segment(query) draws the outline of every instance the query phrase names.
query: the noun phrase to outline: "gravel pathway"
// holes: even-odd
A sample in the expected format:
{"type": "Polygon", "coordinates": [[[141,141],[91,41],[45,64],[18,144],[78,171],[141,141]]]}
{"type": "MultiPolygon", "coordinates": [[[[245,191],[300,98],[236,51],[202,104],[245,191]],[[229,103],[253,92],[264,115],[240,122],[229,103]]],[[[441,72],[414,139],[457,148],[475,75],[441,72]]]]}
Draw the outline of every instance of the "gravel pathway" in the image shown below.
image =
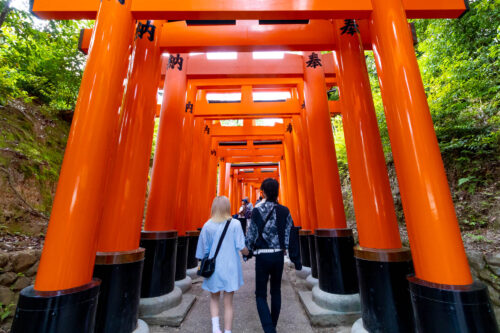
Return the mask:
{"type": "MultiPolygon", "coordinates": [[[[283,274],[282,289],[282,309],[277,331],[280,333],[291,332],[298,333],[351,332],[345,328],[325,328],[321,329],[312,327],[311,326],[294,289],[295,274],[291,271],[283,274]]],[[[262,332],[255,303],[254,289],[255,279],[254,261],[253,259],[248,262],[243,264],[243,269],[245,285],[235,294],[234,301],[234,312],[233,333],[247,333],[262,332]]],[[[197,295],[197,301],[186,318],[181,327],[177,328],[154,326],[150,327],[151,333],[165,333],[176,332],[199,333],[211,333],[211,325],[209,309],[209,293],[201,289],[201,280],[196,280],[190,293],[197,295]]],[[[221,320],[221,327],[223,327],[222,318],[221,320]]]]}

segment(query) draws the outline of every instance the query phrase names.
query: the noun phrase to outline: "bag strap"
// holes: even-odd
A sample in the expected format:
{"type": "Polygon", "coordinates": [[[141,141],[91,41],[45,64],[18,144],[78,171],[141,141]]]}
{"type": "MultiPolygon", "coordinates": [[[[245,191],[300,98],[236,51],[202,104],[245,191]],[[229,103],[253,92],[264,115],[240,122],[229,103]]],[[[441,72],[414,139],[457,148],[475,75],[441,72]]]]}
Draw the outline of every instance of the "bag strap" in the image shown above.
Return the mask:
{"type": "Polygon", "coordinates": [[[213,258],[214,259],[216,258],[218,254],[222,244],[222,242],[226,234],[230,223],[232,219],[230,219],[232,218],[228,219],[225,226],[222,234],[219,240],[216,251],[213,258]]]}
{"type": "Polygon", "coordinates": [[[275,204],[272,209],[268,214],[269,215],[267,215],[262,228],[259,233],[259,237],[258,238],[262,237],[262,234],[269,220],[272,215],[272,214],[276,208],[277,205],[275,204]]]}

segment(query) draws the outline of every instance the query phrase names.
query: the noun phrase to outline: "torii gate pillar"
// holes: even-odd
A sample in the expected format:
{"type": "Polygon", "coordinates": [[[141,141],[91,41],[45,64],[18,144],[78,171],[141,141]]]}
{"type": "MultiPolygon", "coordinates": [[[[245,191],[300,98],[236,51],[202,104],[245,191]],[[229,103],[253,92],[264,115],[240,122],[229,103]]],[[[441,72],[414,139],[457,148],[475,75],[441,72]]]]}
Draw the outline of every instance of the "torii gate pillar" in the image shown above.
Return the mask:
{"type": "Polygon", "coordinates": [[[423,332],[482,331],[495,331],[496,321],[489,301],[486,287],[473,282],[463,244],[444,168],[410,34],[407,28],[407,19],[401,0],[372,0],[373,8],[370,24],[374,54],[378,72],[387,123],[405,216],[416,276],[409,278],[417,330],[423,332]],[[467,297],[471,302],[463,302],[463,297],[467,297]]]}
{"type": "Polygon", "coordinates": [[[187,274],[192,278],[197,271],[194,271],[198,265],[198,261],[195,256],[196,252],[196,248],[200,232],[198,229],[202,227],[202,221],[198,218],[202,199],[200,186],[205,180],[203,176],[203,159],[204,145],[201,144],[204,134],[204,121],[202,118],[194,117],[194,125],[192,150],[191,163],[187,167],[189,171],[189,175],[186,180],[187,186],[187,199],[183,204],[186,209],[182,210],[186,216],[186,234],[188,238],[187,274]]]}
{"type": "Polygon", "coordinates": [[[122,4],[117,1],[103,1],[100,6],[92,39],[92,45],[85,70],[66,149],[45,243],[34,287],[25,288],[21,293],[12,329],[14,333],[47,332],[55,330],[69,332],[89,332],[94,330],[94,321],[100,282],[92,279],[97,245],[97,233],[102,206],[103,195],[107,178],[108,156],[114,142],[115,133],[119,120],[119,109],[122,102],[123,90],[123,81],[126,77],[133,37],[135,23],[130,12],[130,2],[122,4]],[[36,311],[33,310],[32,304],[36,304],[36,311]]]}
{"type": "MultiPolygon", "coordinates": [[[[137,325],[142,273],[143,269],[145,250],[139,247],[148,177],[157,103],[156,90],[160,74],[161,54],[159,43],[159,35],[164,21],[153,21],[149,23],[157,27],[153,41],[146,36],[136,38],[132,58],[133,63],[129,73],[116,144],[116,151],[110,156],[112,160],[103,204],[104,210],[99,231],[98,250],[93,276],[102,280],[96,319],[96,331],[104,333],[120,331],[133,331],[137,325]]],[[[145,20],[139,24],[146,24],[145,20]]]]}
{"type": "Polygon", "coordinates": [[[326,91],[325,77],[322,65],[323,59],[319,53],[310,52],[304,54],[304,86],[306,123],[308,134],[316,207],[318,222],[318,227],[315,231],[315,249],[317,261],[318,275],[318,286],[313,287],[313,295],[325,294],[336,295],[351,295],[359,301],[357,277],[353,250],[354,242],[352,230],[347,229],[333,135],[326,91]]]}
{"type": "Polygon", "coordinates": [[[284,147],[284,156],[285,162],[287,169],[287,174],[286,181],[287,183],[289,204],[292,217],[295,223],[294,224],[298,226],[302,226],[302,219],[299,213],[300,209],[299,195],[300,191],[304,191],[304,189],[298,187],[297,176],[297,168],[295,160],[295,155],[292,136],[293,126],[291,121],[288,121],[288,130],[285,132],[283,145],[284,147]]]}
{"type": "Polygon", "coordinates": [[[339,94],[343,112],[342,116],[353,198],[359,241],[359,245],[355,247],[355,252],[362,308],[362,322],[368,331],[395,331],[408,332],[413,331],[413,322],[410,295],[408,290],[406,276],[413,271],[410,251],[406,248],[402,248],[389,180],[377,122],[363,48],[359,33],[341,34],[341,28],[345,22],[337,20],[334,24],[338,48],[334,55],[338,62],[339,86],[339,94]],[[387,308],[393,309],[391,315],[387,315],[387,308]]]}
{"type": "Polygon", "coordinates": [[[315,252],[315,245],[313,231],[315,229],[316,217],[316,207],[314,199],[314,187],[313,183],[308,175],[312,175],[310,164],[311,163],[308,150],[307,139],[305,134],[301,117],[295,115],[292,119],[292,133],[294,152],[297,180],[297,185],[299,202],[299,211],[303,230],[299,231],[299,236],[301,244],[301,255],[304,267],[310,267],[311,279],[318,279],[317,266],[317,262],[315,252]]]}
{"type": "Polygon", "coordinates": [[[250,197],[249,199],[252,204],[253,205],[255,206],[256,199],[255,194],[256,194],[255,187],[253,184],[251,185],[250,186],[250,197]]]}
{"type": "Polygon", "coordinates": [[[226,162],[224,161],[220,161],[219,163],[218,176],[219,174],[218,191],[218,196],[222,196],[225,195],[226,181],[226,162]]]}
{"type": "Polygon", "coordinates": [[[287,183],[283,181],[290,175],[288,175],[287,166],[285,162],[283,156],[283,158],[279,163],[279,183],[280,187],[279,194],[279,199],[282,204],[286,206],[290,205],[289,204],[289,189],[287,183]]]}
{"type": "Polygon", "coordinates": [[[182,62],[171,62],[166,74],[163,99],[160,115],[160,122],[153,167],[150,193],[148,199],[145,226],[141,240],[141,246],[146,248],[146,255],[141,294],[142,298],[154,298],[166,295],[174,291],[175,283],[176,253],[178,241],[177,232],[177,225],[175,220],[176,198],[177,193],[176,184],[179,171],[179,162],[180,150],[179,139],[182,135],[182,122],[186,105],[187,80],[186,73],[188,55],[183,54],[179,56],[182,62]]]}

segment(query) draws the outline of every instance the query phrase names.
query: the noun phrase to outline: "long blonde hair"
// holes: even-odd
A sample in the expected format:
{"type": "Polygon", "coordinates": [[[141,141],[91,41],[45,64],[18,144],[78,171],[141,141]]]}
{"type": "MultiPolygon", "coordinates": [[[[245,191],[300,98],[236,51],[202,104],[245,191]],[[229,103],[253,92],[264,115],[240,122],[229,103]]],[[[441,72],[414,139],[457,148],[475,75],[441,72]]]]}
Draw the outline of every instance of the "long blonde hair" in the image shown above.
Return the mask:
{"type": "Polygon", "coordinates": [[[230,208],[231,210],[231,205],[229,199],[225,196],[219,196],[215,197],[212,204],[211,213],[211,218],[213,222],[219,223],[227,221],[231,217],[230,208]]]}

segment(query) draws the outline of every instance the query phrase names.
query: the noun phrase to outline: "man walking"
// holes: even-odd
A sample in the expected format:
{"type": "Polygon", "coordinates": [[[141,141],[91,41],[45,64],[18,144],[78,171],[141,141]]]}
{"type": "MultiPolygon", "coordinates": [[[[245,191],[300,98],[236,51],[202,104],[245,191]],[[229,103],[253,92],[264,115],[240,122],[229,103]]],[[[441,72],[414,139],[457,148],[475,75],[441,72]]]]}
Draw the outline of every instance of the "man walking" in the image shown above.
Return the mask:
{"type": "Polygon", "coordinates": [[[281,307],[281,285],[284,263],[284,257],[288,250],[290,258],[295,265],[296,269],[301,270],[300,255],[297,242],[290,242],[290,237],[293,221],[288,208],[277,203],[279,191],[279,184],[276,180],[269,178],[264,181],[261,186],[265,201],[253,209],[250,226],[247,235],[246,244],[256,257],[256,300],[257,308],[263,329],[265,333],[275,333],[281,307]],[[267,285],[270,278],[271,310],[267,303],[267,285]]]}
{"type": "Polygon", "coordinates": [[[250,203],[248,198],[244,198],[243,200],[242,198],[242,205],[239,210],[238,219],[241,223],[244,234],[246,235],[247,229],[247,227],[250,222],[251,215],[252,213],[253,207],[252,203],[250,203]]]}

